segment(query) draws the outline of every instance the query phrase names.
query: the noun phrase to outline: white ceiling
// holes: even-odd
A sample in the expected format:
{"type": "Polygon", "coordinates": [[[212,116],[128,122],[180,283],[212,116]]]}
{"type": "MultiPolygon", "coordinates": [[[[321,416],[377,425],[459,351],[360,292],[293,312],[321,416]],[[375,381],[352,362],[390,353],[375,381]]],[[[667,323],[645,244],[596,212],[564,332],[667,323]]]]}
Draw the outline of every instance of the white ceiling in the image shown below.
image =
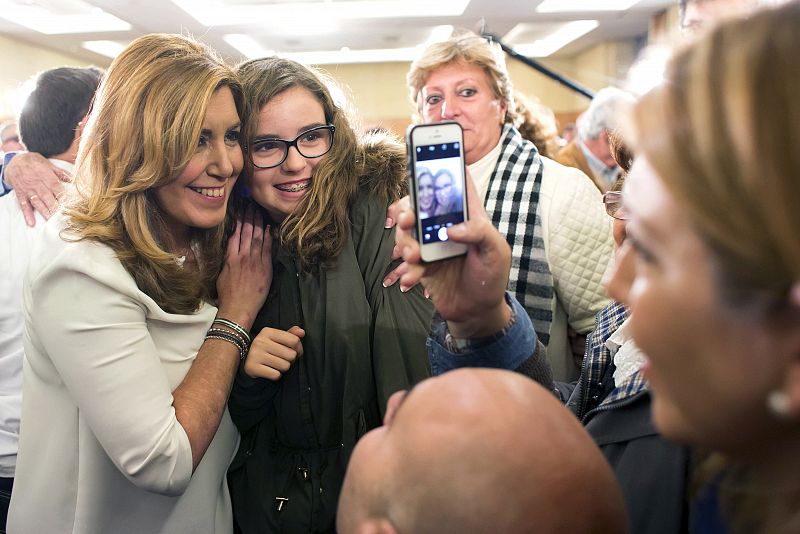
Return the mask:
{"type": "MultiPolygon", "coordinates": [[[[674,4],[677,0],[642,0],[626,11],[595,11],[576,13],[536,13],[536,7],[542,0],[328,0],[311,2],[305,0],[35,0],[0,0],[0,17],[9,17],[21,6],[39,7],[58,14],[57,22],[48,34],[38,32],[4,18],[0,18],[0,33],[101,64],[107,64],[109,59],[83,48],[82,43],[91,40],[110,40],[125,45],[137,36],[154,32],[174,32],[194,35],[218,50],[230,60],[238,60],[244,55],[222,38],[229,34],[243,34],[255,40],[262,49],[284,54],[324,50],[335,51],[347,46],[354,51],[362,49],[407,49],[426,42],[435,26],[444,25],[476,29],[483,20],[486,30],[501,37],[505,36],[520,23],[527,23],[508,44],[524,44],[543,37],[557,27],[572,20],[590,19],[599,21],[598,27],[554,53],[555,57],[571,55],[597,42],[643,35],[647,30],[652,15],[674,4]],[[98,8],[130,24],[129,30],[75,32],[94,12],[91,7],[98,8]],[[431,14],[461,4],[467,4],[461,14],[436,16],[431,14]],[[217,10],[206,15],[205,24],[197,20],[204,5],[217,10]],[[388,6],[406,10],[404,15],[386,17],[388,6]],[[387,5],[371,15],[367,12],[380,1],[387,5]],[[337,22],[335,15],[346,12],[351,14],[337,22]],[[195,16],[190,15],[178,5],[185,5],[195,16]]],[[[387,51],[385,57],[390,59],[392,52],[387,51]]]]}

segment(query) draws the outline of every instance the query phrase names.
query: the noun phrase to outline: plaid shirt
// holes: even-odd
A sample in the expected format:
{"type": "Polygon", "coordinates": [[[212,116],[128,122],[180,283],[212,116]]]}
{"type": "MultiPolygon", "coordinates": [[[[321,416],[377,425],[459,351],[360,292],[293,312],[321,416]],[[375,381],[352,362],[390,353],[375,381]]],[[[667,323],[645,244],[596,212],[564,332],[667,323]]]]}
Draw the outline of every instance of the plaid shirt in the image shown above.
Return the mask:
{"type": "Polygon", "coordinates": [[[613,358],[606,342],[611,336],[629,316],[628,310],[619,302],[612,302],[597,314],[595,328],[587,339],[583,368],[578,384],[568,402],[568,407],[581,419],[597,408],[607,409],[646,390],[647,384],[641,372],[637,371],[630,376],[618,387],[614,386],[608,394],[604,394],[607,389],[602,382],[608,383],[613,373],[613,358]]]}
{"type": "Polygon", "coordinates": [[[524,140],[516,129],[506,124],[502,134],[502,150],[488,188],[484,204],[495,227],[504,235],[512,250],[512,261],[508,288],[523,305],[532,321],[539,340],[546,346],[549,342],[550,328],[553,318],[553,300],[555,296],[552,276],[545,252],[539,204],[539,196],[542,179],[542,160],[534,144],[524,140]]]}

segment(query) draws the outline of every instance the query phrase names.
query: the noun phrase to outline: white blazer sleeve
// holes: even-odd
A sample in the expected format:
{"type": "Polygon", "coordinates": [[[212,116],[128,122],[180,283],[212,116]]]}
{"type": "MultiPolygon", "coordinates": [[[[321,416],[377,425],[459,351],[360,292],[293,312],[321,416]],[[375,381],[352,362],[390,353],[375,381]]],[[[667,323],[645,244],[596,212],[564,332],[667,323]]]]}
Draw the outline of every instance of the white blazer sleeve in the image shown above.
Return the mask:
{"type": "Polygon", "coordinates": [[[192,473],[192,458],[188,437],[176,418],[171,390],[146,324],[144,307],[134,297],[114,286],[114,268],[122,271],[122,265],[109,266],[99,262],[78,268],[68,262],[56,263],[53,268],[44,270],[31,283],[31,298],[28,304],[30,336],[50,358],[77,407],[81,424],[88,425],[113,463],[135,485],[146,490],[168,495],[181,495],[188,486],[192,473]]]}

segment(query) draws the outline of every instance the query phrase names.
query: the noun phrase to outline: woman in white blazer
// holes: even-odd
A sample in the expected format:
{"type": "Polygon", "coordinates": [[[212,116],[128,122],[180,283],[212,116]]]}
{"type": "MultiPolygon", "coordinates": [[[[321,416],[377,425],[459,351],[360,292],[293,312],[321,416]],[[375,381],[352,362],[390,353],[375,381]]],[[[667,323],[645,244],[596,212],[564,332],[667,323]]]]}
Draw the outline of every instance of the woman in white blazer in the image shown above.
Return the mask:
{"type": "Polygon", "coordinates": [[[18,463],[9,517],[9,532],[87,533],[164,532],[220,533],[232,531],[231,507],[224,475],[239,440],[225,406],[235,370],[249,347],[248,329],[266,297],[271,280],[270,239],[252,214],[239,221],[225,248],[223,237],[228,199],[243,163],[240,143],[241,90],[231,71],[208,48],[182,36],[151,35],[135,40],[112,64],[98,92],[82,141],[76,174],[77,194],[53,217],[33,250],[24,290],[26,329],[22,419],[18,463]]]}

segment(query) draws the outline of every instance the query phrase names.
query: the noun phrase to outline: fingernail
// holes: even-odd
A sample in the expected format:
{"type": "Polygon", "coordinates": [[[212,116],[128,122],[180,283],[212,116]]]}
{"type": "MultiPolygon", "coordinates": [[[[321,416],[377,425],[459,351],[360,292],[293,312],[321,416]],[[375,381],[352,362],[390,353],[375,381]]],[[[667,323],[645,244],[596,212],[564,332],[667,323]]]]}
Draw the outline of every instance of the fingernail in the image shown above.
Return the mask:
{"type": "Polygon", "coordinates": [[[430,293],[426,287],[423,292],[424,296],[426,299],[430,299],[430,293]]]}
{"type": "Polygon", "coordinates": [[[410,288],[402,285],[400,285],[400,291],[404,293],[409,291],[410,288]]]}
{"type": "Polygon", "coordinates": [[[385,289],[386,288],[390,287],[394,282],[388,277],[382,281],[382,284],[385,289]]]}
{"type": "Polygon", "coordinates": [[[393,227],[394,223],[393,219],[388,217],[387,218],[385,222],[385,228],[388,229],[393,227]]]}

